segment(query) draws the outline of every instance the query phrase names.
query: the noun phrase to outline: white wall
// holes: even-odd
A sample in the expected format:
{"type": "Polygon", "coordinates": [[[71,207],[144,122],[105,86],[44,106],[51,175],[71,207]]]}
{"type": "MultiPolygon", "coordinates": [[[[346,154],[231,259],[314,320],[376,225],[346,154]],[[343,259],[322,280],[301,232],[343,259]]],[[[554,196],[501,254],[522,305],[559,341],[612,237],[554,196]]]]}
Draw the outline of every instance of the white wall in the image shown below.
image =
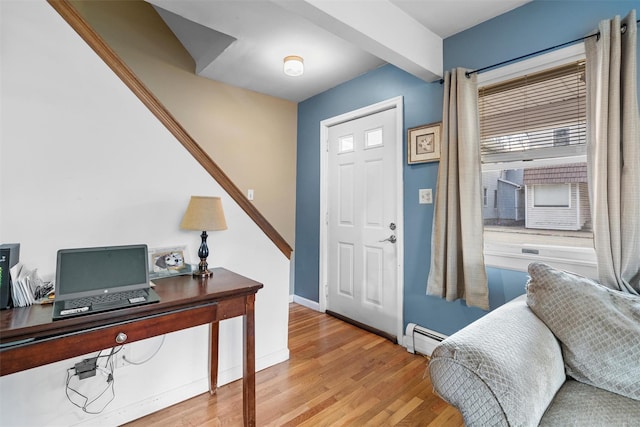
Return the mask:
{"type": "MultiPolygon", "coordinates": [[[[289,261],[261,231],[45,1],[0,1],[2,68],[0,168],[0,242],[21,242],[21,261],[45,276],[54,274],[56,251],[60,248],[118,244],[147,243],[150,248],[186,244],[194,262],[199,242],[198,233],[179,230],[179,222],[191,195],[221,195],[229,230],[209,233],[210,266],[223,266],[265,284],[256,299],[256,362],[259,369],[288,359],[287,336],[289,277],[289,261]]],[[[208,327],[200,327],[168,335],[158,354],[146,364],[115,369],[115,399],[101,415],[89,415],[70,404],[65,395],[66,370],[81,358],[60,362],[0,378],[2,425],[34,425],[119,424],[207,390],[208,327]]],[[[242,377],[241,320],[235,319],[222,322],[220,333],[220,384],[242,377]]],[[[140,360],[153,353],[161,341],[160,337],[131,344],[131,359],[140,360]]],[[[90,394],[103,389],[103,378],[83,380],[83,389],[90,394]]]]}

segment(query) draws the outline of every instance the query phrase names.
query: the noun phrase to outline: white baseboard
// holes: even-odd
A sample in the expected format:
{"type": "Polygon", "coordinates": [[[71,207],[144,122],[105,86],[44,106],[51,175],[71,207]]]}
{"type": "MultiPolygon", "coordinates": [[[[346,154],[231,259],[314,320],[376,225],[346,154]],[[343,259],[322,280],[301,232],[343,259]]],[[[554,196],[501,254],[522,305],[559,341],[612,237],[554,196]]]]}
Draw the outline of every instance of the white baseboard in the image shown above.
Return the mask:
{"type": "Polygon", "coordinates": [[[296,295],[293,295],[293,302],[299,304],[316,311],[320,311],[320,307],[318,302],[313,301],[296,295]]]}
{"type": "MultiPolygon", "coordinates": [[[[121,425],[137,419],[204,393],[208,391],[209,381],[206,377],[161,394],[136,402],[124,407],[111,412],[104,413],[90,419],[84,421],[76,425],[85,427],[88,426],[121,425]]],[[[288,360],[290,356],[288,348],[287,349],[256,359],[256,371],[262,370],[288,360]]],[[[242,378],[242,366],[238,366],[218,373],[218,385],[221,386],[232,382],[242,378]]]]}
{"type": "Polygon", "coordinates": [[[116,425],[121,425],[181,402],[208,391],[208,378],[203,378],[194,382],[144,400],[133,403],[127,406],[114,411],[100,414],[75,425],[79,426],[93,426],[116,425]]]}
{"type": "MultiPolygon", "coordinates": [[[[290,355],[288,348],[279,352],[271,354],[256,360],[256,371],[260,371],[289,359],[290,355]]],[[[227,370],[219,372],[218,379],[218,385],[221,386],[232,382],[242,378],[243,370],[242,364],[227,370]]]]}

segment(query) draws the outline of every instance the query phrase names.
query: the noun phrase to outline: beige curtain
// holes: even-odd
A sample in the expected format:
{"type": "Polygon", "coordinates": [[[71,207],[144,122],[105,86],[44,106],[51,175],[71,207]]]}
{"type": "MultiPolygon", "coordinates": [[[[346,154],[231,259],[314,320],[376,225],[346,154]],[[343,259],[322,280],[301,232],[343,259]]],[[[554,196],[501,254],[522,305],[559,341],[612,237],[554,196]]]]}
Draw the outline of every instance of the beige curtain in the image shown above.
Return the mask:
{"type": "Polygon", "coordinates": [[[464,69],[455,69],[445,74],[443,115],[441,145],[441,157],[439,166],[432,237],[431,264],[427,287],[427,294],[442,297],[449,301],[464,298],[468,306],[474,306],[489,310],[487,277],[484,264],[483,247],[482,190],[479,129],[476,74],[466,78],[464,69]]]}
{"type": "Polygon", "coordinates": [[[587,127],[588,165],[591,207],[593,221],[595,250],[597,255],[599,281],[610,288],[640,295],[640,121],[638,109],[637,84],[637,27],[635,10],[623,20],[617,17],[610,21],[602,21],[599,25],[600,36],[586,39],[587,71],[587,127]],[[623,33],[621,26],[626,28],[623,33]]]}

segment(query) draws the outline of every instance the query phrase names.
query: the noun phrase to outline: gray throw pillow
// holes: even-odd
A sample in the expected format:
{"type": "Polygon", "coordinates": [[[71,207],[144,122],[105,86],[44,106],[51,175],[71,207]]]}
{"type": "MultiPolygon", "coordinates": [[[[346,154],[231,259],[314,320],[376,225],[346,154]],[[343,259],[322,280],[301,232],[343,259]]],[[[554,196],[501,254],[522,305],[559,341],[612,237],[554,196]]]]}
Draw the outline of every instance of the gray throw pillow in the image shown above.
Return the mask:
{"type": "Polygon", "coordinates": [[[549,328],[561,343],[562,350],[567,374],[577,380],[640,401],[640,297],[607,288],[592,280],[573,273],[557,270],[543,263],[536,262],[529,265],[528,269],[530,278],[527,284],[527,303],[531,309],[549,328]]]}

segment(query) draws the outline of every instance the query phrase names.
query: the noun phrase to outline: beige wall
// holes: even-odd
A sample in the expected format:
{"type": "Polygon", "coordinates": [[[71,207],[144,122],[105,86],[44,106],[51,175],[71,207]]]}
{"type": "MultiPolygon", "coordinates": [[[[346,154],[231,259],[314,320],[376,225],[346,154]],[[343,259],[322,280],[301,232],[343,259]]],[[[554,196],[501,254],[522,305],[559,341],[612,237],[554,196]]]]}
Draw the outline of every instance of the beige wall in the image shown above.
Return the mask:
{"type": "MultiPolygon", "coordinates": [[[[89,1],[73,0],[74,4],[80,12],[157,97],[195,140],[246,195],[248,189],[255,189],[254,205],[293,248],[294,242],[295,216],[295,185],[297,110],[296,103],[227,85],[194,75],[194,61],[152,7],[143,1],[89,1]]],[[[167,185],[180,185],[179,178],[167,171],[167,185]]]]}

